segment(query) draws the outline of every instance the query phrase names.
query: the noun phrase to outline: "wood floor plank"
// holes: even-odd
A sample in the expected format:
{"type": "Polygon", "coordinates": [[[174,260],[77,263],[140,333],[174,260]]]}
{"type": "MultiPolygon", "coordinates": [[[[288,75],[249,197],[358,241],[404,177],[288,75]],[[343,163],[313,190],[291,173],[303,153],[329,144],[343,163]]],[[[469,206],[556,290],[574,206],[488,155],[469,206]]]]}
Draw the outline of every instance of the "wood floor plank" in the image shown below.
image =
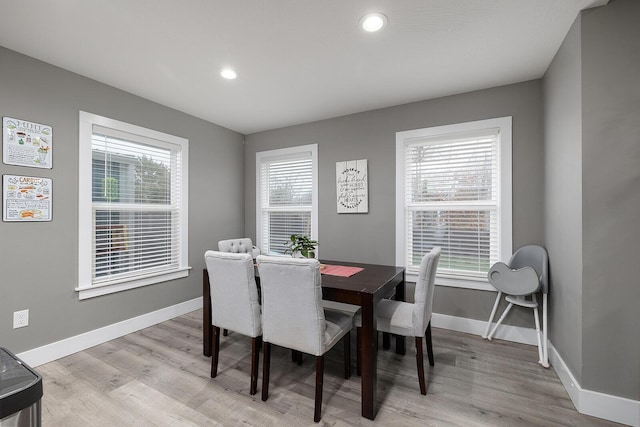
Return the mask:
{"type": "MultiPolygon", "coordinates": [[[[401,356],[392,351],[380,351],[378,357],[378,412],[375,422],[360,416],[360,376],[344,380],[342,349],[338,346],[326,355],[322,419],[319,424],[313,423],[315,365],[311,356],[305,356],[303,365],[292,364],[289,350],[274,346],[272,351],[270,393],[266,403],[260,400],[261,380],[257,396],[249,396],[251,343],[249,338],[233,332],[222,338],[218,377],[210,378],[210,359],[202,355],[201,309],[41,366],[37,369],[44,378],[43,425],[48,426],[281,426],[303,426],[308,425],[355,426],[393,425],[410,426],[613,426],[618,424],[578,414],[553,369],[544,369],[538,364],[536,347],[496,340],[491,342],[472,335],[433,328],[435,367],[425,366],[427,396],[422,396],[419,391],[414,348],[407,346],[407,355],[401,356]]],[[[352,338],[352,355],[356,345],[352,338]]]]}
{"type": "Polygon", "coordinates": [[[133,381],[109,393],[112,398],[120,403],[122,411],[130,412],[140,414],[149,424],[161,426],[178,426],[182,427],[210,425],[221,425],[220,423],[207,417],[201,413],[167,396],[161,392],[138,381],[133,381]]]}

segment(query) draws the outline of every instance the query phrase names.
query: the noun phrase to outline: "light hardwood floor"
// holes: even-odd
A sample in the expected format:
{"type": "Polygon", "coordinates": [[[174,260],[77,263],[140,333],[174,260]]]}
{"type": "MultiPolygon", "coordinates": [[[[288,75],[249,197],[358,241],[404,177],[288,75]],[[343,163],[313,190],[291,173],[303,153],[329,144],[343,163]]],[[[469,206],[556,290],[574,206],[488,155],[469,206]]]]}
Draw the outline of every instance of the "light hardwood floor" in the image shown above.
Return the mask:
{"type": "MultiPolygon", "coordinates": [[[[258,394],[249,396],[250,339],[234,333],[222,338],[219,373],[216,379],[209,378],[210,359],[202,355],[201,310],[194,312],[38,367],[38,372],[44,377],[44,393],[42,410],[44,426],[224,426],[379,425],[414,426],[607,426],[616,424],[577,413],[554,371],[537,365],[537,347],[499,341],[489,342],[477,336],[433,328],[435,367],[430,368],[426,360],[427,396],[420,396],[412,340],[408,342],[406,356],[400,356],[391,351],[380,350],[378,361],[378,399],[380,409],[374,422],[360,417],[360,378],[354,375],[349,381],[343,378],[341,346],[337,346],[326,357],[322,419],[318,425],[313,423],[315,363],[306,355],[302,367],[292,363],[288,350],[276,347],[272,350],[270,396],[267,402],[261,402],[262,353],[258,394]]],[[[353,333],[351,354],[355,356],[355,337],[353,333]]]]}

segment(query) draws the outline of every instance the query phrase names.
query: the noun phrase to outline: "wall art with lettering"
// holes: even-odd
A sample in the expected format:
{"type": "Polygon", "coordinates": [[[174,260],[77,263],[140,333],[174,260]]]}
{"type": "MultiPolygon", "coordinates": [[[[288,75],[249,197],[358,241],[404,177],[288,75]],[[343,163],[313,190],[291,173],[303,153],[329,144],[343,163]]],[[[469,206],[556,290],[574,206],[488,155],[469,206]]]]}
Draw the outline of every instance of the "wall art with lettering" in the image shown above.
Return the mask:
{"type": "Polygon", "coordinates": [[[337,213],[368,213],[368,182],[367,159],[359,160],[336,162],[337,208],[337,213]]]}
{"type": "Polygon", "coordinates": [[[48,178],[11,175],[3,175],[3,221],[17,221],[21,222],[40,221],[51,221],[52,217],[52,179],[48,178]]]}
{"type": "Polygon", "coordinates": [[[53,134],[51,126],[8,117],[3,117],[3,163],[13,165],[52,169],[52,154],[53,134]]]}

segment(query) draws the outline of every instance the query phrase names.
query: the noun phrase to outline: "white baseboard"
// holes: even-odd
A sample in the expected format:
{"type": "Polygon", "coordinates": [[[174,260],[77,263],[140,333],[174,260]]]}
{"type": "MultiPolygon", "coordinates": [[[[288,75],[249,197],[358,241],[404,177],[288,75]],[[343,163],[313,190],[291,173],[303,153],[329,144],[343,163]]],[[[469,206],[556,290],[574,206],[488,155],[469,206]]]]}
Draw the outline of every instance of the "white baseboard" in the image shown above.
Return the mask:
{"type": "MultiPolygon", "coordinates": [[[[549,354],[550,362],[568,393],[577,411],[584,414],[636,427],[640,427],[640,402],[616,396],[583,389],[572,374],[553,345],[549,342],[549,354]]],[[[472,319],[434,313],[432,317],[432,326],[482,336],[486,328],[486,322],[472,319]]],[[[537,337],[534,329],[506,325],[502,325],[496,330],[495,339],[499,339],[537,346],[537,337]]]]}
{"type": "Polygon", "coordinates": [[[30,366],[35,367],[58,359],[128,334],[171,319],[198,309],[202,308],[202,296],[194,299],[132,318],[78,335],[17,354],[17,356],[30,366]]]}
{"type": "Polygon", "coordinates": [[[636,427],[640,427],[640,401],[636,401],[620,397],[583,389],[577,381],[554,346],[550,342],[549,347],[549,353],[550,361],[569,395],[576,408],[580,413],[636,427]]]}
{"type": "MultiPolygon", "coordinates": [[[[145,314],[91,331],[18,354],[17,356],[29,365],[35,367],[145,328],[193,311],[202,308],[202,298],[200,297],[188,301],[145,314]]],[[[574,377],[554,347],[549,342],[549,353],[550,361],[576,408],[580,413],[636,427],[640,427],[640,402],[615,396],[583,389],[574,377]]],[[[482,336],[486,328],[486,322],[478,320],[434,313],[432,317],[432,326],[482,336]]],[[[496,332],[495,338],[531,345],[537,345],[536,333],[534,329],[506,325],[501,325],[496,332]]]]}
{"type": "MultiPolygon", "coordinates": [[[[487,322],[478,320],[441,314],[433,313],[432,318],[432,326],[434,327],[458,331],[472,334],[482,336],[486,330],[487,322]]],[[[534,329],[501,324],[494,335],[494,339],[505,340],[525,344],[537,346],[537,340],[536,333],[534,329]]]]}

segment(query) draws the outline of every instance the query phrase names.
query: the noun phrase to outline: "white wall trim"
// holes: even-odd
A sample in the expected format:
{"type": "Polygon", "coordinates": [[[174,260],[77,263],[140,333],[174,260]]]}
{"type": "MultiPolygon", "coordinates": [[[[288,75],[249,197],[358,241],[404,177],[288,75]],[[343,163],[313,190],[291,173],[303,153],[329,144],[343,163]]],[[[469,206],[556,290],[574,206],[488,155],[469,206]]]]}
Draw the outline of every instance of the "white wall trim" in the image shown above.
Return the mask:
{"type": "Polygon", "coordinates": [[[202,296],[194,299],[148,313],[97,329],[17,354],[17,356],[29,365],[35,367],[75,353],[137,331],[196,310],[202,308],[202,296]]]}
{"type": "Polygon", "coordinates": [[[584,414],[636,427],[640,427],[640,401],[636,401],[616,396],[584,389],[580,385],[571,372],[562,358],[553,345],[549,343],[549,350],[550,361],[569,395],[578,412],[584,414]]]}
{"type": "MultiPolygon", "coordinates": [[[[202,297],[194,299],[132,318],[40,347],[20,353],[16,355],[29,365],[35,367],[154,325],[202,308],[202,297]]],[[[578,412],[588,415],[636,427],[640,427],[640,402],[620,397],[583,389],[577,381],[553,345],[549,343],[549,350],[550,361],[578,412]]],[[[486,328],[486,321],[433,313],[432,318],[432,326],[481,336],[486,328]]],[[[535,329],[506,325],[501,325],[496,332],[495,338],[530,345],[537,345],[535,329]]]]}
{"type": "MultiPolygon", "coordinates": [[[[640,401],[633,400],[584,389],[579,384],[553,345],[549,342],[549,352],[550,362],[568,393],[576,409],[580,413],[636,427],[640,427],[640,401]]],[[[481,336],[485,332],[486,322],[478,320],[433,313],[432,318],[432,326],[481,336]]],[[[497,330],[494,339],[500,339],[537,346],[537,339],[534,329],[507,325],[501,325],[497,330]]]]}
{"type": "MultiPolygon", "coordinates": [[[[435,313],[432,314],[432,326],[440,328],[458,331],[480,336],[484,334],[488,322],[479,320],[459,317],[435,313]]],[[[537,340],[535,330],[531,328],[520,327],[501,324],[496,331],[493,339],[505,340],[519,343],[537,346],[537,340]]]]}

